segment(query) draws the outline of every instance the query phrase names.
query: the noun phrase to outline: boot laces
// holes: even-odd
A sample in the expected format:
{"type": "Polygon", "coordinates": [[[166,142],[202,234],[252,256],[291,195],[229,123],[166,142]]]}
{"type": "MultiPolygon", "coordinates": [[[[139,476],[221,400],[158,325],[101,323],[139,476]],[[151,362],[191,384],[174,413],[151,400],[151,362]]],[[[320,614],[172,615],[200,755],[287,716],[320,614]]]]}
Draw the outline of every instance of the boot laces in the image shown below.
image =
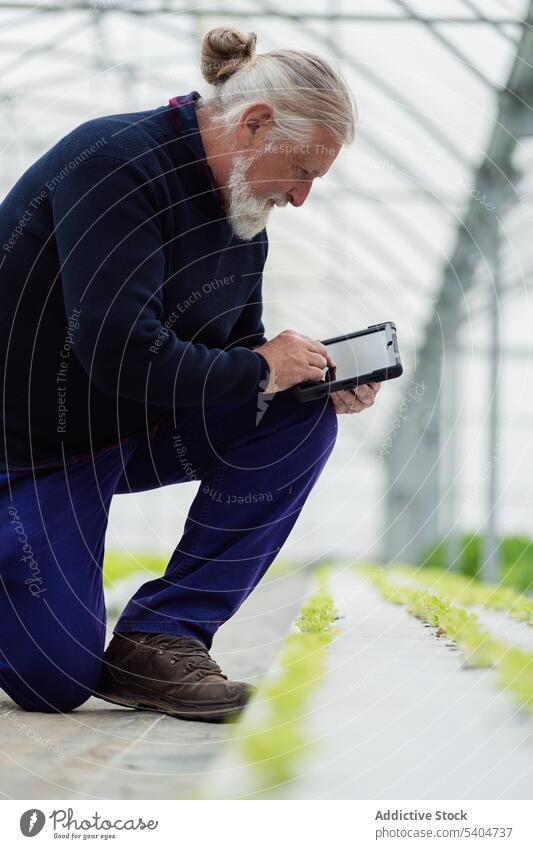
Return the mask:
{"type": "MultiPolygon", "coordinates": [[[[223,674],[220,667],[209,654],[206,647],[196,644],[184,644],[181,639],[177,641],[179,645],[179,650],[171,653],[170,658],[177,662],[185,657],[191,658],[186,663],[184,668],[188,671],[195,671],[197,681],[209,675],[217,675],[227,680],[227,676],[223,674]]],[[[160,643],[159,649],[164,650],[175,641],[171,639],[160,643]]]]}

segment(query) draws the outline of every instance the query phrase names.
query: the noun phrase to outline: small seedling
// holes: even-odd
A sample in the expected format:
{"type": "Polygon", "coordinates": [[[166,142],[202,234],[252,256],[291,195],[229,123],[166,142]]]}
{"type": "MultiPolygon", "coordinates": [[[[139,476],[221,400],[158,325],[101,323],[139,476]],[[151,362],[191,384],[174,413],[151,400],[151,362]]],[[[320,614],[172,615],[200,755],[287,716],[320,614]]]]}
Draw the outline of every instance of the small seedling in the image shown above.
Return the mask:
{"type": "MultiPolygon", "coordinates": [[[[455,582],[458,577],[440,574],[439,582],[434,574],[430,592],[411,586],[401,586],[397,582],[402,576],[412,578],[414,570],[418,579],[420,572],[410,567],[391,568],[387,575],[381,570],[366,566],[357,568],[378,588],[384,598],[394,603],[407,605],[408,612],[430,626],[436,626],[462,651],[465,668],[495,667],[497,671],[497,683],[506,690],[512,693],[520,704],[533,711],[533,653],[514,648],[492,636],[481,624],[476,614],[450,604],[445,592],[442,596],[440,586],[444,580],[450,594],[450,581],[455,582]]],[[[511,602],[513,612],[518,608],[517,596],[521,603],[521,610],[529,616],[532,602],[507,589],[495,594],[494,589],[485,585],[480,594],[488,606],[505,603],[508,609],[511,602]]],[[[463,597],[466,591],[462,586],[463,597]]]]}
{"type": "Polygon", "coordinates": [[[323,570],[318,573],[319,579],[319,588],[307,601],[300,611],[295,623],[297,630],[286,638],[279,657],[280,672],[271,679],[266,679],[260,687],[256,698],[263,708],[261,720],[257,722],[244,718],[239,727],[240,746],[247,761],[253,769],[263,793],[276,786],[286,783],[293,777],[302,757],[309,750],[311,743],[306,733],[303,718],[306,706],[316,687],[320,684],[326,665],[325,648],[340,630],[332,626],[339,615],[327,590],[327,573],[323,570]]]}

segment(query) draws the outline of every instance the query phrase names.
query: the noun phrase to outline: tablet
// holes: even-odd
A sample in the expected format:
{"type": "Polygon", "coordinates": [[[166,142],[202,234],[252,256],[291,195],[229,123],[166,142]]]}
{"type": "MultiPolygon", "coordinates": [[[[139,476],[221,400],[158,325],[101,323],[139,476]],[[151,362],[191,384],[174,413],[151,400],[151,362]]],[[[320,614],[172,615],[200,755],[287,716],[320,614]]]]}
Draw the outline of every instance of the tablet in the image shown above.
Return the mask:
{"type": "Polygon", "coordinates": [[[326,368],[321,381],[306,381],[293,386],[291,391],[299,401],[308,401],[325,396],[335,391],[354,388],[358,385],[373,382],[379,382],[399,377],[403,372],[397,340],[396,327],[393,322],[389,321],[370,326],[360,331],[321,341],[336,364],[335,368],[326,368]]]}

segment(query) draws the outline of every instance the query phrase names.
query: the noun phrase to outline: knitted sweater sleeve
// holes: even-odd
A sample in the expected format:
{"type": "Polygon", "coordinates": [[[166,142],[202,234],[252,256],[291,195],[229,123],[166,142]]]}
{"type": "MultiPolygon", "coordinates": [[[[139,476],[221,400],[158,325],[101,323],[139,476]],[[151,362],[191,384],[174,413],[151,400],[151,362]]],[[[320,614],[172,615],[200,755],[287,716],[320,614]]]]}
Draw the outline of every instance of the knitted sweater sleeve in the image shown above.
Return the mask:
{"type": "Polygon", "coordinates": [[[265,335],[265,329],[262,317],[263,308],[262,293],[262,274],[259,280],[253,288],[249,298],[245,304],[240,315],[232,329],[231,336],[228,347],[233,347],[239,345],[251,348],[262,345],[268,341],[265,335]]]}
{"type": "Polygon", "coordinates": [[[65,176],[55,190],[52,203],[55,237],[59,256],[61,281],[67,316],[75,309],[80,310],[73,346],[74,353],[97,387],[107,393],[142,402],[167,407],[247,399],[257,393],[267,373],[267,366],[263,357],[243,345],[224,350],[182,340],[164,325],[163,289],[165,265],[157,197],[151,183],[134,164],[107,155],[97,155],[86,160],[65,176]]]}

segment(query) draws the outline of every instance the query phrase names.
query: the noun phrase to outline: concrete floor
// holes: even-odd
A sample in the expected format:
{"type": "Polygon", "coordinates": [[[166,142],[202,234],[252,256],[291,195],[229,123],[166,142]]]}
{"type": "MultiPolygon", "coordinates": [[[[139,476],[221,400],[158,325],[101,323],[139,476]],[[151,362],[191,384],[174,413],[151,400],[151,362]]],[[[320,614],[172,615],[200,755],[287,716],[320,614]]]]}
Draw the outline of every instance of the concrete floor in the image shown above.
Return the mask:
{"type": "MultiPolygon", "coordinates": [[[[214,796],[225,798],[244,798],[397,800],[402,799],[531,799],[533,794],[533,739],[531,718],[506,694],[495,687],[493,669],[464,669],[459,650],[411,615],[403,607],[385,602],[375,588],[350,567],[330,573],[330,589],[343,618],[339,621],[342,631],[327,648],[327,671],[301,715],[301,723],[311,744],[305,755],[293,763],[293,779],[275,787],[265,787],[259,771],[241,761],[236,751],[222,752],[213,765],[211,785],[214,796]]],[[[527,625],[523,625],[522,639],[529,640],[527,625]]],[[[514,633],[516,623],[511,622],[507,633],[514,633]]]]}
{"type": "MultiPolygon", "coordinates": [[[[460,651],[398,606],[385,602],[376,589],[350,567],[331,572],[330,587],[343,618],[338,621],[343,631],[328,647],[327,674],[314,692],[301,720],[313,745],[303,759],[295,763],[293,780],[268,792],[272,798],[301,799],[531,799],[533,791],[533,740],[531,718],[506,694],[495,687],[493,669],[464,669],[460,651]]],[[[70,715],[24,714],[6,696],[0,702],[0,792],[5,799],[86,799],[187,798],[199,795],[216,798],[255,798],[256,774],[250,765],[242,763],[230,738],[232,727],[182,721],[160,714],[122,709],[93,698],[70,715]]],[[[313,584],[301,573],[266,579],[215,639],[212,654],[229,676],[257,683],[273,662],[294,617],[313,584]]],[[[484,623],[517,643],[530,641],[530,628],[517,622],[505,623],[499,614],[484,623]]]]}
{"type": "MultiPolygon", "coordinates": [[[[194,797],[213,761],[225,749],[231,726],[180,720],[154,712],[129,710],[92,698],[72,713],[63,715],[28,713],[21,710],[0,690],[0,797],[7,799],[159,799],[194,797]]],[[[216,635],[211,654],[230,678],[255,682],[265,673],[285,637],[289,626],[301,605],[307,578],[300,572],[264,580],[235,615],[216,635]]],[[[115,617],[110,617],[108,635],[110,639],[115,617]]]]}
{"type": "MultiPolygon", "coordinates": [[[[332,582],[334,596],[345,617],[341,636],[334,642],[329,653],[329,670],[323,687],[316,693],[308,715],[310,734],[316,743],[316,750],[287,791],[291,798],[371,799],[531,799],[533,795],[533,730],[530,717],[505,693],[495,687],[493,669],[468,669],[462,666],[461,653],[401,607],[384,601],[376,589],[350,570],[339,571],[332,582]]],[[[510,622],[510,631],[522,627],[526,641],[530,636],[526,625],[510,622]]]]}

